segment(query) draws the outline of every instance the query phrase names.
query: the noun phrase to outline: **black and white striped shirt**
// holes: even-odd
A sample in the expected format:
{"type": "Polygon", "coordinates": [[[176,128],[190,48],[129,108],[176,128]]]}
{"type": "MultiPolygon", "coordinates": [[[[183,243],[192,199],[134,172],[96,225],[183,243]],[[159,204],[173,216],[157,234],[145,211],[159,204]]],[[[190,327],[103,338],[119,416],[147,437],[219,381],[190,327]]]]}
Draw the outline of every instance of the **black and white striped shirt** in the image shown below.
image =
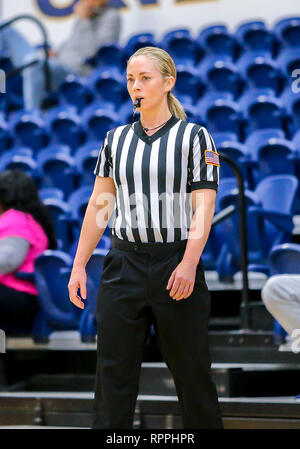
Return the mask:
{"type": "Polygon", "coordinates": [[[148,136],[143,130],[140,120],[130,125],[119,126],[107,132],[100,150],[94,173],[99,176],[113,178],[116,188],[116,197],[115,208],[110,223],[112,235],[124,240],[135,242],[170,242],[183,240],[188,238],[189,228],[193,214],[191,192],[196,189],[207,188],[218,190],[219,180],[219,171],[218,156],[215,145],[211,136],[205,127],[179,119],[173,115],[168,122],[152,136],[148,136]]]}

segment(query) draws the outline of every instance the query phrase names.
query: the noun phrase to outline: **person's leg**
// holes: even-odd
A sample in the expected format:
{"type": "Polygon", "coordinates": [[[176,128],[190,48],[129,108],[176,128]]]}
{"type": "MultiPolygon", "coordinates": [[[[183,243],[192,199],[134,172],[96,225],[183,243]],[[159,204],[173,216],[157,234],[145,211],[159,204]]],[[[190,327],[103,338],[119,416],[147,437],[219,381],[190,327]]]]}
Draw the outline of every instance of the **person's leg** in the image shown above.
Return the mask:
{"type": "Polygon", "coordinates": [[[263,288],[261,294],[263,302],[268,310],[287,332],[291,336],[294,329],[300,329],[300,275],[276,275],[269,278],[263,288]]]}
{"type": "Polygon", "coordinates": [[[155,319],[155,328],[163,357],[173,375],[183,419],[184,428],[196,429],[201,428],[223,428],[216,388],[211,376],[211,362],[208,337],[208,326],[210,311],[210,296],[206,285],[201,261],[198,265],[194,289],[191,295],[187,298],[176,301],[169,294],[171,290],[166,290],[169,277],[182,258],[185,250],[181,250],[169,258],[163,257],[154,263],[151,278],[151,304],[155,319]]]}
{"type": "Polygon", "coordinates": [[[96,317],[98,326],[97,347],[97,359],[96,382],[94,406],[94,417],[92,429],[105,429],[109,428],[122,429],[131,429],[133,425],[134,414],[139,385],[139,379],[143,353],[150,327],[144,306],[145,288],[145,277],[146,270],[140,262],[135,259],[135,254],[125,252],[118,249],[112,249],[105,258],[98,296],[98,300],[96,317]]]}
{"type": "MultiPolygon", "coordinates": [[[[24,63],[24,59],[29,55],[35,52],[32,46],[13,26],[9,26],[0,31],[0,54],[6,52],[7,52],[12,61],[13,65],[16,67],[21,65],[24,63]]],[[[0,20],[0,25],[5,21],[0,20]]]]}
{"type": "MultiPolygon", "coordinates": [[[[46,97],[47,93],[45,86],[44,62],[40,59],[39,63],[25,69],[23,73],[23,83],[24,99],[25,109],[29,110],[40,107],[42,100],[46,97]]],[[[51,76],[51,82],[52,92],[56,92],[61,84],[68,74],[72,73],[76,74],[68,67],[63,65],[54,58],[49,58],[49,64],[51,76]]],[[[28,62],[33,59],[32,55],[29,55],[24,62],[28,62]]]]}

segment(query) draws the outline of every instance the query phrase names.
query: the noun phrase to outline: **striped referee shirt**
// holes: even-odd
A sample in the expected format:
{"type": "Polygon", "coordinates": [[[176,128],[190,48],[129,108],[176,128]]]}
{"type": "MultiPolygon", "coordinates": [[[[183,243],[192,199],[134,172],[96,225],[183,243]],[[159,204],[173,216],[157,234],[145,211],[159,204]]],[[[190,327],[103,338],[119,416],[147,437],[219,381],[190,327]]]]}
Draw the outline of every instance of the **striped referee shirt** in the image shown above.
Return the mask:
{"type": "Polygon", "coordinates": [[[209,188],[218,190],[219,180],[219,159],[213,139],[205,127],[182,120],[173,115],[166,124],[150,137],[144,132],[140,120],[131,124],[120,126],[108,131],[99,152],[94,174],[98,176],[113,178],[116,189],[116,200],[113,214],[109,223],[112,235],[120,239],[135,242],[171,242],[187,239],[193,214],[191,192],[196,189],[209,188]]]}

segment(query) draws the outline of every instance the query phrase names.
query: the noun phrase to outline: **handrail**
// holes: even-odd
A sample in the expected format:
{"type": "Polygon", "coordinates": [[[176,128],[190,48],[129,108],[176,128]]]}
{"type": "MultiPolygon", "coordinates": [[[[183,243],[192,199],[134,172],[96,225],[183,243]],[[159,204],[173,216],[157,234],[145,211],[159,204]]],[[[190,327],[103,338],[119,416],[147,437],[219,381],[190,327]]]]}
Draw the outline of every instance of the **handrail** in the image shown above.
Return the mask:
{"type": "Polygon", "coordinates": [[[32,61],[15,68],[11,69],[6,75],[6,79],[8,79],[17,75],[21,72],[26,68],[30,67],[39,63],[39,60],[32,60],[32,61]]]}
{"type": "Polygon", "coordinates": [[[247,232],[246,209],[246,203],[243,174],[235,161],[226,154],[220,152],[219,155],[221,161],[225,161],[232,169],[236,178],[238,186],[238,196],[237,194],[238,202],[239,224],[239,237],[241,257],[242,285],[242,292],[241,315],[241,322],[242,328],[246,330],[250,328],[249,305],[249,293],[248,270],[248,249],[247,232]]]}
{"type": "MultiPolygon", "coordinates": [[[[0,32],[5,28],[9,26],[13,23],[17,21],[26,19],[32,21],[37,24],[42,34],[44,41],[42,45],[44,53],[44,64],[45,84],[45,88],[47,92],[51,92],[51,75],[49,66],[48,43],[48,37],[47,32],[43,24],[35,17],[31,15],[26,14],[22,14],[14,17],[7,21],[0,24],[0,32]]],[[[19,67],[14,70],[18,71],[19,67]]],[[[26,66],[20,68],[24,69],[26,66]]]]}
{"type": "Polygon", "coordinates": [[[214,215],[212,222],[212,227],[223,221],[228,218],[236,212],[236,207],[233,205],[231,205],[227,207],[221,210],[221,211],[214,215]]]}

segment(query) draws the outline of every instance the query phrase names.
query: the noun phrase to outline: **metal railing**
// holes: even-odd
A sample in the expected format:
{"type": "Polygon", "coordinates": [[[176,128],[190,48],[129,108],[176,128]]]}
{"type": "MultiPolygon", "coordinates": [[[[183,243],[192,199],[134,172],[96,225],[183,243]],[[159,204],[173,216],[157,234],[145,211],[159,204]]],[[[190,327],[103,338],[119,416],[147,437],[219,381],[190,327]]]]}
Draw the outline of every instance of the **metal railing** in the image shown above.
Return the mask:
{"type": "MultiPolygon", "coordinates": [[[[47,92],[51,92],[51,74],[49,66],[48,43],[48,37],[47,32],[41,21],[34,17],[34,16],[23,14],[14,17],[0,24],[0,32],[7,27],[13,24],[14,22],[22,20],[29,20],[35,23],[39,28],[41,32],[43,38],[43,42],[42,46],[44,53],[44,63],[43,67],[45,78],[45,88],[47,92]]],[[[38,63],[40,60],[35,60],[28,63],[15,68],[9,73],[7,77],[13,76],[22,71],[26,68],[33,65],[38,63]]]]}
{"type": "Polygon", "coordinates": [[[238,187],[237,204],[237,210],[234,205],[229,206],[215,215],[212,224],[213,227],[230,216],[237,211],[239,217],[239,240],[241,256],[242,287],[242,291],[241,314],[240,313],[241,321],[241,327],[244,329],[250,329],[249,302],[249,293],[248,270],[248,250],[247,231],[246,208],[246,201],[244,189],[244,180],[243,175],[239,167],[235,161],[227,155],[221,152],[220,151],[219,156],[221,161],[225,161],[231,168],[236,178],[238,187]]]}

